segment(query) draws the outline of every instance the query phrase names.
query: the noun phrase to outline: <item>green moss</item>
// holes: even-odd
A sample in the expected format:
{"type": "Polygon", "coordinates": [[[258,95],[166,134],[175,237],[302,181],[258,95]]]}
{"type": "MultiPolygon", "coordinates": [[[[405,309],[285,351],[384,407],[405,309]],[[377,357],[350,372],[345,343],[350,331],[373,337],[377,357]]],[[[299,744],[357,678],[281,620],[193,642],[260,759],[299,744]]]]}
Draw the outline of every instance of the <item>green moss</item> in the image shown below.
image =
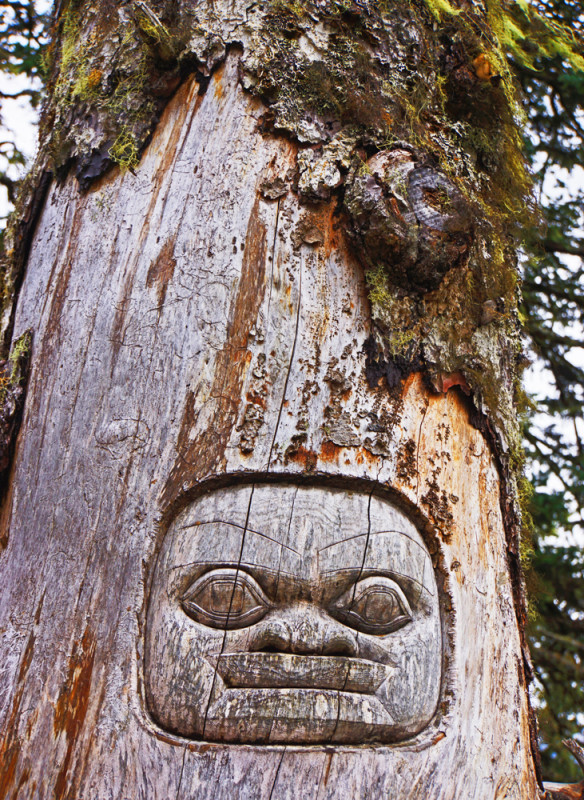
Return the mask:
{"type": "Polygon", "coordinates": [[[0,405],[3,403],[9,391],[19,385],[23,381],[22,363],[29,357],[32,341],[32,336],[30,331],[26,331],[15,342],[7,360],[7,367],[0,372],[0,405]]]}
{"type": "Polygon", "coordinates": [[[392,296],[388,288],[388,280],[384,265],[380,265],[376,268],[366,272],[366,282],[368,289],[369,299],[372,304],[377,306],[386,307],[390,305],[392,301],[392,296]]]}
{"type": "Polygon", "coordinates": [[[123,169],[131,169],[138,165],[139,159],[139,150],[134,136],[128,130],[122,130],[109,151],[109,154],[113,162],[117,164],[123,169]]]}
{"type": "Polygon", "coordinates": [[[133,16],[138,28],[146,43],[150,45],[159,58],[165,61],[169,61],[176,57],[178,53],[178,47],[175,38],[153,10],[142,0],[138,0],[133,7],[133,16]]]}
{"type": "Polygon", "coordinates": [[[127,168],[138,164],[140,152],[153,122],[156,105],[150,87],[157,54],[148,43],[154,37],[159,45],[164,39],[164,26],[159,30],[146,16],[136,17],[116,13],[97,15],[91,7],[70,3],[59,18],[59,46],[51,55],[49,67],[51,71],[50,85],[51,102],[41,135],[47,137],[54,168],[58,169],[73,158],[90,160],[100,147],[115,162],[127,168]],[[87,137],[87,119],[94,119],[99,130],[97,137],[87,137]],[[105,42],[117,43],[109,60],[104,60],[102,50],[105,42]],[[148,34],[144,34],[143,27],[148,28],[148,34]]]}
{"type": "Polygon", "coordinates": [[[87,101],[97,98],[101,91],[101,83],[103,72],[97,68],[93,68],[88,71],[81,71],[72,89],[72,98],[79,98],[80,100],[87,101]]]}
{"type": "Polygon", "coordinates": [[[21,359],[29,354],[32,341],[32,336],[29,330],[16,340],[8,359],[11,366],[10,379],[13,383],[15,381],[18,369],[18,365],[21,359]]]}
{"type": "Polygon", "coordinates": [[[269,6],[271,14],[276,18],[281,17],[290,17],[294,20],[300,20],[306,16],[308,7],[298,0],[275,0],[271,0],[269,6]]]}
{"type": "Polygon", "coordinates": [[[395,331],[389,339],[388,342],[389,351],[394,358],[403,357],[407,356],[408,352],[413,344],[416,342],[416,334],[412,329],[407,331],[395,331]]]}
{"type": "Polygon", "coordinates": [[[441,21],[445,16],[460,15],[461,10],[452,5],[448,0],[423,0],[433,16],[437,21],[441,21]]]}
{"type": "MultiPolygon", "coordinates": [[[[487,6],[487,20],[491,32],[493,55],[500,66],[507,72],[506,54],[510,53],[520,64],[533,68],[538,57],[552,57],[557,55],[564,59],[576,70],[584,71],[584,59],[579,53],[576,39],[571,31],[540,13],[526,0],[490,0],[487,6]]],[[[447,18],[460,17],[468,31],[474,22],[472,15],[453,5],[447,0],[423,0],[433,17],[440,22],[447,18]]]]}

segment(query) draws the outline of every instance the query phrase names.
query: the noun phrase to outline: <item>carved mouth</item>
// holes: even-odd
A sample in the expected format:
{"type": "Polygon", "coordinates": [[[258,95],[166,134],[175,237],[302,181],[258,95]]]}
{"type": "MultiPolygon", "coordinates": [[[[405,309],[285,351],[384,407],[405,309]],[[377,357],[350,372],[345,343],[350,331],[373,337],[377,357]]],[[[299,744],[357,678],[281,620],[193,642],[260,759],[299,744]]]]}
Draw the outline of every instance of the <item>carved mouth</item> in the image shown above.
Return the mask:
{"type": "Polygon", "coordinates": [[[330,689],[367,694],[375,693],[382,683],[390,677],[394,671],[392,667],[366,660],[339,656],[308,656],[293,654],[269,653],[247,653],[225,654],[218,657],[217,669],[227,686],[234,688],[291,688],[330,689]]]}

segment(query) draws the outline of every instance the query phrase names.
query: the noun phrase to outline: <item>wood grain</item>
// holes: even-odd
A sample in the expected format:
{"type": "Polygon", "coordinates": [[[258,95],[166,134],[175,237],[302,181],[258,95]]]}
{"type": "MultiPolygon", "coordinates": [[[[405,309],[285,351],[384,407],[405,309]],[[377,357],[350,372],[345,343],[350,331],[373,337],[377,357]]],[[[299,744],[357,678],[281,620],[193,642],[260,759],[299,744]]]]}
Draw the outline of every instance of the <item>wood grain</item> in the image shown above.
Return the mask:
{"type": "Polygon", "coordinates": [[[371,330],[363,277],[334,222],[334,200],[313,208],[301,205],[292,189],[272,200],[260,188],[295,166],[296,148],[286,140],[262,135],[258,125],[263,109],[238,87],[236,54],[232,54],[200,100],[196,83],[190,79],[170,103],[136,174],[115,172],[83,196],[71,178],[50,188],[31,249],[15,320],[14,337],[32,328],[36,344],[2,536],[0,592],[2,762],[0,795],[12,798],[282,799],[287,798],[398,798],[402,800],[531,800],[538,796],[529,742],[527,694],[509,571],[496,465],[482,434],[470,425],[466,401],[457,392],[431,396],[418,375],[410,377],[397,393],[366,384],[363,345],[371,330]],[[231,482],[233,477],[274,477],[289,485],[325,477],[342,489],[376,483],[404,509],[423,533],[433,559],[442,604],[444,649],[440,706],[431,726],[407,742],[392,746],[232,745],[194,741],[160,730],[146,712],[143,681],[145,624],[153,569],[169,521],[204,488],[231,482]]]}

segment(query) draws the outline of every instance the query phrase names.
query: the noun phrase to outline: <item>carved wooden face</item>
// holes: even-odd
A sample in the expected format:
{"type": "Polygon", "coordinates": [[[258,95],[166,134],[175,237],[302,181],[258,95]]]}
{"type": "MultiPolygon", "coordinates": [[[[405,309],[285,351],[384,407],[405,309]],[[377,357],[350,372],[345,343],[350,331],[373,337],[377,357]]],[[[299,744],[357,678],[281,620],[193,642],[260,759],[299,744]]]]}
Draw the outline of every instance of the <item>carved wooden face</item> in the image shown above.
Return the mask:
{"type": "Polygon", "coordinates": [[[155,720],[163,728],[188,737],[246,743],[338,743],[395,742],[411,737],[427,726],[435,713],[440,693],[442,650],[438,592],[430,556],[418,532],[406,516],[387,501],[362,493],[319,487],[267,484],[254,484],[223,489],[199,498],[177,516],[168,530],[154,573],[147,620],[145,680],[148,705],[155,720]]]}

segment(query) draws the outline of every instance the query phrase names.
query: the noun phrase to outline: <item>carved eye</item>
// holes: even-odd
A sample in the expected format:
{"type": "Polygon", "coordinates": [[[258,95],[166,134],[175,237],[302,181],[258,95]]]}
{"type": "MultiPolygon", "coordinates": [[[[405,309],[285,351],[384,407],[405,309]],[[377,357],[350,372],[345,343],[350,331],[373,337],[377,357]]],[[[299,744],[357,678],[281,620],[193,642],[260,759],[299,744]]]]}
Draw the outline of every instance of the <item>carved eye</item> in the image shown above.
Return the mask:
{"type": "Polygon", "coordinates": [[[257,582],[247,573],[234,569],[218,569],[204,574],[189,587],[181,599],[182,606],[186,613],[199,623],[215,628],[230,629],[248,626],[256,622],[264,616],[270,608],[270,604],[257,582]]]}
{"type": "Polygon", "coordinates": [[[337,599],[330,610],[333,615],[345,624],[362,632],[377,635],[384,635],[397,630],[411,621],[412,613],[408,602],[400,587],[388,577],[375,576],[360,581],[337,599]]]}

